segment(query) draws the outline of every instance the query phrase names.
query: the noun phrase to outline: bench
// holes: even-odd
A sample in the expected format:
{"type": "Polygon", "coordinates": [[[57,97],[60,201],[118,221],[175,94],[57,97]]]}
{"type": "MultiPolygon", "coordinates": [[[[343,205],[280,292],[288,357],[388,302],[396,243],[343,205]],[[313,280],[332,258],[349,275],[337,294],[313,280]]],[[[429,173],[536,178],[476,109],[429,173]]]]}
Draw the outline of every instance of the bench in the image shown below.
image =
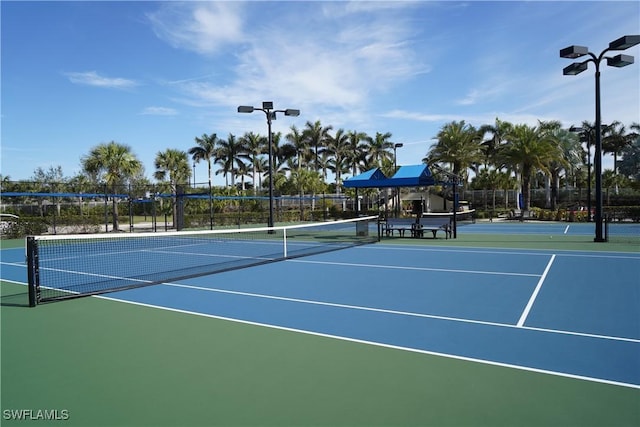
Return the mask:
{"type": "Polygon", "coordinates": [[[445,238],[448,239],[452,234],[452,230],[449,217],[421,217],[418,223],[415,224],[413,233],[415,237],[423,237],[425,231],[431,231],[435,240],[437,232],[442,230],[445,234],[445,238]]]}
{"type": "Polygon", "coordinates": [[[405,231],[411,231],[413,236],[413,231],[415,228],[416,223],[415,219],[407,218],[388,218],[386,222],[383,227],[383,231],[385,232],[386,236],[393,235],[394,231],[398,231],[399,237],[404,237],[405,231]]]}

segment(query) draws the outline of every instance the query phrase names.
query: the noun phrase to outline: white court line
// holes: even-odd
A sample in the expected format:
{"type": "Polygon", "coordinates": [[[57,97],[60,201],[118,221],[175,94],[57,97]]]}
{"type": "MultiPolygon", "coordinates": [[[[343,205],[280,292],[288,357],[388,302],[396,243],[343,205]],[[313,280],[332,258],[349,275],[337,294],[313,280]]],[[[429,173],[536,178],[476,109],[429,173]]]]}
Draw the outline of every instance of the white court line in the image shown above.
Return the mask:
{"type": "Polygon", "coordinates": [[[461,253],[484,254],[511,255],[540,256],[547,256],[552,252],[557,253],[558,256],[595,258],[614,259],[629,259],[640,260],[640,255],[636,252],[611,252],[583,251],[572,249],[533,249],[529,250],[504,248],[504,250],[486,249],[481,249],[470,247],[433,247],[429,248],[401,245],[375,244],[377,245],[366,245],[350,248],[348,250],[355,250],[402,251],[430,252],[461,253]]]}
{"type": "Polygon", "coordinates": [[[539,274],[523,273],[504,272],[473,270],[452,269],[421,267],[399,266],[376,264],[346,263],[341,262],[317,261],[301,259],[291,259],[287,262],[334,265],[354,267],[376,268],[406,270],[429,271],[456,273],[499,275],[516,276],[535,277],[539,277],[539,274]]]}
{"type": "Polygon", "coordinates": [[[568,224],[565,229],[563,234],[567,234],[568,231],[570,227],[568,224]]]}
{"type": "Polygon", "coordinates": [[[161,285],[203,291],[267,299],[331,307],[398,315],[410,317],[415,317],[464,323],[509,328],[525,329],[534,331],[566,335],[577,336],[615,341],[640,343],[640,339],[627,338],[577,332],[557,330],[541,328],[519,326],[507,323],[494,322],[428,314],[370,307],[303,299],[231,290],[173,283],[161,283],[161,285]]]}
{"type": "Polygon", "coordinates": [[[482,359],[456,355],[406,347],[340,336],[287,327],[280,326],[232,318],[155,305],[144,303],[122,300],[115,298],[103,296],[96,296],[96,298],[157,309],[202,317],[215,319],[285,331],[298,333],[332,339],[381,347],[446,358],[450,359],[483,364],[535,373],[550,375],[605,384],[619,386],[636,389],[640,389],[640,385],[585,376],[566,373],[505,363],[482,359]]]}
{"type": "MultiPolygon", "coordinates": [[[[166,282],[154,284],[179,288],[190,289],[200,291],[228,294],[257,298],[285,301],[306,304],[375,312],[405,316],[449,321],[463,323],[474,324],[507,328],[515,328],[548,333],[583,337],[615,341],[640,343],[640,339],[629,338],[560,330],[512,325],[514,324],[469,319],[420,313],[361,306],[302,299],[232,290],[166,282]]],[[[84,273],[86,275],[104,278],[122,279],[122,277],[84,273]]],[[[128,279],[137,282],[151,284],[152,282],[144,280],[134,279],[128,279]]],[[[116,289],[109,293],[122,292],[127,292],[130,290],[118,290],[116,289]]],[[[127,301],[116,298],[105,297],[103,298],[127,302],[127,301]]],[[[11,281],[13,283],[25,285],[27,283],[11,281]]]]}
{"type": "Polygon", "coordinates": [[[527,304],[517,324],[518,328],[523,326],[534,303],[540,290],[543,283],[555,259],[556,254],[553,254],[544,271],[538,282],[538,283],[527,304]]]}
{"type": "MultiPolygon", "coordinates": [[[[279,330],[287,331],[357,343],[412,352],[477,363],[563,377],[631,388],[640,389],[640,385],[566,373],[492,361],[488,360],[432,351],[399,346],[352,338],[269,324],[203,313],[127,300],[101,295],[95,295],[96,298],[122,303],[140,306],[202,317],[222,320],[279,330]]],[[[310,301],[305,303],[340,306],[347,308],[393,313],[460,322],[482,324],[499,327],[512,328],[518,328],[515,325],[477,321],[414,313],[407,313],[371,308],[310,301]]],[[[517,329],[529,330],[547,333],[588,337],[592,338],[640,343],[640,340],[633,339],[612,337],[581,333],[529,327],[522,327],[517,329]]],[[[164,285],[216,292],[241,294],[272,299],[288,300],[302,302],[306,301],[288,298],[216,289],[169,283],[162,283],[164,285]]]]}

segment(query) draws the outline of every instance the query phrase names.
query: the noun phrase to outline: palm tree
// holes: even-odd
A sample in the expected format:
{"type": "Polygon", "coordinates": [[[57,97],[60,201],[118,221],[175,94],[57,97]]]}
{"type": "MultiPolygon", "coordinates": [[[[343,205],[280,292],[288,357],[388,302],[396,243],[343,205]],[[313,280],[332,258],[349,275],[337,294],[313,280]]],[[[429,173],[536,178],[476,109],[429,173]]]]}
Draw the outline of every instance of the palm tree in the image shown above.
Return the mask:
{"type": "Polygon", "coordinates": [[[260,166],[260,161],[263,154],[268,153],[268,143],[267,138],[253,133],[254,132],[246,132],[241,138],[241,145],[246,149],[252,170],[253,195],[257,193],[256,179],[258,176],[258,169],[260,166]]]}
{"type": "Polygon", "coordinates": [[[327,143],[327,152],[331,155],[331,159],[329,163],[329,168],[335,175],[336,189],[336,193],[340,194],[341,179],[342,173],[348,171],[347,159],[349,154],[349,135],[341,128],[336,131],[334,136],[328,138],[327,143]]]}
{"type": "Polygon", "coordinates": [[[308,191],[314,194],[323,191],[325,185],[320,175],[317,171],[311,171],[304,169],[296,170],[291,172],[290,180],[292,185],[298,190],[300,207],[300,221],[304,220],[303,209],[303,197],[305,192],[308,191]]]}
{"type": "MultiPolygon", "coordinates": [[[[81,163],[85,172],[93,176],[99,180],[103,180],[106,186],[111,189],[112,194],[117,193],[116,188],[125,184],[127,180],[139,173],[143,168],[142,164],[132,152],[130,147],[126,145],[112,141],[93,147],[88,155],[81,158],[81,163]]],[[[119,229],[118,218],[118,211],[117,198],[112,196],[113,210],[112,214],[113,230],[115,231],[119,229]]]]}
{"type": "Polygon", "coordinates": [[[559,148],[560,157],[549,161],[548,168],[550,173],[547,180],[547,188],[550,190],[547,199],[548,207],[556,210],[560,180],[560,171],[565,170],[565,185],[569,184],[568,177],[572,176],[582,162],[582,148],[579,138],[573,133],[568,130],[563,129],[559,121],[552,121],[546,122],[540,121],[540,129],[551,142],[559,148]]]}
{"type": "MultiPolygon", "coordinates": [[[[618,166],[618,155],[620,155],[624,149],[632,143],[635,138],[633,133],[627,133],[625,126],[620,121],[614,121],[609,126],[604,129],[604,136],[602,140],[602,148],[604,153],[612,153],[614,160],[613,173],[617,176],[618,166]]],[[[615,179],[615,193],[618,194],[618,181],[615,179]]]]}
{"type": "Polygon", "coordinates": [[[284,137],[288,143],[293,149],[295,153],[297,160],[296,169],[301,169],[303,164],[304,160],[309,157],[309,151],[310,153],[308,142],[305,137],[304,132],[300,132],[294,124],[290,128],[290,132],[284,137]]]}
{"type": "Polygon", "coordinates": [[[490,138],[481,143],[484,156],[484,165],[486,169],[489,164],[493,162],[502,146],[505,142],[507,136],[513,127],[511,123],[503,121],[496,117],[494,125],[484,125],[479,128],[480,135],[484,135],[488,133],[492,134],[490,138]]]}
{"type": "MultiPolygon", "coordinates": [[[[80,194],[89,192],[92,184],[89,178],[86,174],[82,173],[78,173],[68,180],[70,188],[73,193],[80,194]]],[[[78,199],[79,211],[80,209],[80,215],[83,215],[83,199],[81,195],[78,199]]]]}
{"type": "Polygon", "coordinates": [[[393,159],[393,154],[392,150],[394,145],[390,140],[392,134],[388,132],[384,133],[376,132],[375,137],[367,137],[366,140],[368,143],[368,152],[366,157],[366,161],[370,166],[382,167],[385,160],[392,161],[393,159]]]}
{"type": "Polygon", "coordinates": [[[492,190],[492,212],[494,212],[496,208],[496,191],[500,188],[502,177],[502,173],[495,169],[484,169],[478,172],[473,180],[476,187],[483,190],[485,209],[487,205],[486,194],[487,190],[492,190]]]}
{"type": "Polygon", "coordinates": [[[622,150],[622,159],[620,160],[619,171],[627,177],[633,179],[636,183],[640,183],[640,124],[634,122],[630,127],[634,132],[633,142],[622,150]]]}
{"type": "Polygon", "coordinates": [[[315,155],[314,165],[317,172],[320,168],[319,161],[319,152],[325,146],[329,131],[332,130],[332,126],[322,126],[319,120],[314,123],[307,121],[305,125],[306,127],[303,132],[303,137],[308,147],[313,147],[315,155]]]}
{"type": "Polygon", "coordinates": [[[368,148],[366,141],[368,140],[368,136],[365,132],[350,131],[348,134],[348,140],[346,157],[346,161],[351,169],[352,176],[356,176],[358,174],[360,166],[364,165],[366,153],[368,148]]]}
{"type": "Polygon", "coordinates": [[[191,148],[188,151],[194,161],[198,163],[202,160],[206,160],[208,169],[208,192],[210,228],[213,229],[213,205],[212,182],[212,159],[215,159],[218,140],[216,133],[210,135],[204,134],[200,138],[196,137],[195,141],[198,145],[191,148]]]}
{"type": "Polygon", "coordinates": [[[204,134],[200,137],[196,137],[195,141],[197,145],[189,149],[188,153],[192,156],[192,160],[198,163],[202,160],[207,161],[208,171],[208,180],[209,188],[211,191],[212,183],[212,161],[215,157],[218,140],[216,133],[210,135],[204,134]]]}
{"type": "Polygon", "coordinates": [[[179,185],[190,182],[191,170],[189,164],[187,152],[175,149],[168,149],[164,151],[157,153],[154,164],[156,169],[154,174],[154,178],[160,181],[168,180],[173,196],[173,219],[174,227],[178,226],[177,204],[178,200],[179,185]]]}
{"type": "MultiPolygon", "coordinates": [[[[273,158],[274,166],[274,176],[286,172],[289,168],[288,164],[290,159],[297,155],[293,146],[287,142],[283,143],[282,132],[272,133],[273,158]]],[[[268,171],[266,168],[265,171],[268,177],[268,171]]]]}
{"type": "Polygon", "coordinates": [[[483,154],[481,142],[482,133],[472,126],[467,124],[463,121],[458,122],[454,121],[443,126],[437,136],[438,141],[430,150],[426,158],[432,162],[442,162],[451,164],[453,174],[462,177],[463,185],[466,186],[467,176],[467,169],[482,160],[483,154]]]}
{"type": "Polygon", "coordinates": [[[620,183],[620,179],[621,177],[616,174],[613,170],[608,169],[603,171],[602,180],[602,185],[605,190],[606,204],[610,206],[610,192],[611,188],[616,189],[620,183]]]}
{"type": "Polygon", "coordinates": [[[244,162],[249,160],[250,158],[241,140],[237,140],[231,132],[226,140],[220,140],[218,144],[218,149],[216,152],[215,162],[223,167],[217,173],[225,173],[227,187],[229,183],[227,178],[230,173],[231,177],[231,186],[235,188],[235,179],[237,167],[244,164],[244,162]]]}
{"type": "Polygon", "coordinates": [[[522,182],[523,205],[523,218],[530,208],[531,192],[531,177],[539,170],[549,174],[548,165],[553,161],[560,159],[562,154],[557,145],[554,144],[553,140],[538,128],[523,124],[515,126],[509,135],[509,141],[501,152],[501,157],[505,164],[515,167],[519,170],[522,182]]]}

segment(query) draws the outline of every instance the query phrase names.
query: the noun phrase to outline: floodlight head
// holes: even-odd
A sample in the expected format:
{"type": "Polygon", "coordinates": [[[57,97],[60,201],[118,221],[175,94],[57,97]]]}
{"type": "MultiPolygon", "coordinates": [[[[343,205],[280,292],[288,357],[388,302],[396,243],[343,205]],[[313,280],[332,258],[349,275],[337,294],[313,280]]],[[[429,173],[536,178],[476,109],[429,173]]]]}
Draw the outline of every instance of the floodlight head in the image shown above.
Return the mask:
{"type": "Polygon", "coordinates": [[[609,50],[625,50],[640,43],[640,35],[626,35],[614,41],[609,44],[609,50]]]}
{"type": "Polygon", "coordinates": [[[273,109],[273,102],[263,102],[262,104],[262,108],[266,110],[269,109],[273,109]]]}
{"type": "Polygon", "coordinates": [[[588,54],[588,47],[572,45],[566,48],[560,50],[560,58],[568,58],[572,59],[580,57],[588,54]]]}
{"type": "Polygon", "coordinates": [[[291,116],[296,117],[300,115],[300,110],[296,109],[286,109],[284,112],[285,116],[291,116]]]}
{"type": "Polygon", "coordinates": [[[254,111],[254,107],[252,106],[239,106],[237,110],[238,113],[251,113],[254,111]]]}
{"type": "Polygon", "coordinates": [[[572,125],[569,129],[570,132],[575,132],[577,133],[582,132],[585,130],[581,127],[574,126],[572,125]]]}
{"type": "Polygon", "coordinates": [[[563,75],[576,75],[582,72],[587,70],[588,66],[586,61],[581,63],[573,63],[563,69],[563,75]]]}
{"type": "Polygon", "coordinates": [[[618,67],[618,68],[633,64],[634,62],[634,57],[629,55],[626,55],[620,54],[613,57],[611,58],[607,57],[607,65],[610,66],[614,67],[618,67]]]}
{"type": "Polygon", "coordinates": [[[396,148],[400,148],[403,147],[403,143],[397,143],[393,146],[396,148]]]}

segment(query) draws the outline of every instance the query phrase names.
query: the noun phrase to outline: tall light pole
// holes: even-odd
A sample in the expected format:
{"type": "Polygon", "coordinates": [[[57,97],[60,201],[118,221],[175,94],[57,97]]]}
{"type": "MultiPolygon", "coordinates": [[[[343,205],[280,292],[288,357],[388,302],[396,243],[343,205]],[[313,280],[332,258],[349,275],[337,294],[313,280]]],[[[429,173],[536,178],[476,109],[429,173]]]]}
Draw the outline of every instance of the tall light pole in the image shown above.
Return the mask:
{"type": "Polygon", "coordinates": [[[237,109],[238,113],[251,113],[254,111],[262,111],[266,114],[268,129],[268,155],[269,191],[269,210],[268,227],[274,227],[274,213],[273,202],[274,198],[273,173],[274,166],[273,161],[273,140],[271,127],[272,121],[276,119],[276,113],[281,112],[288,116],[298,117],[301,111],[296,109],[274,110],[273,107],[273,102],[263,102],[261,108],[250,106],[239,106],[237,109]]]}
{"type": "MultiPolygon", "coordinates": [[[[602,143],[601,120],[600,77],[600,64],[605,54],[610,51],[620,51],[625,50],[640,43],[640,35],[627,35],[609,43],[609,47],[601,52],[598,56],[588,50],[588,47],[573,45],[560,50],[560,57],[573,59],[588,55],[590,58],[582,62],[576,62],[571,64],[563,69],[563,75],[576,75],[586,70],[589,62],[593,62],[595,66],[595,151],[594,157],[595,191],[596,204],[595,211],[595,235],[594,242],[604,242],[607,240],[603,235],[603,210],[602,187],[602,143]]],[[[608,66],[618,67],[623,67],[632,64],[634,60],[633,56],[620,54],[613,57],[606,57],[608,66]]]]}
{"type": "MultiPolygon", "coordinates": [[[[393,147],[394,153],[394,174],[398,171],[397,165],[397,149],[403,147],[403,143],[395,143],[393,147]]],[[[400,213],[400,188],[396,186],[396,195],[397,199],[396,204],[396,217],[399,217],[400,213]]]]}

